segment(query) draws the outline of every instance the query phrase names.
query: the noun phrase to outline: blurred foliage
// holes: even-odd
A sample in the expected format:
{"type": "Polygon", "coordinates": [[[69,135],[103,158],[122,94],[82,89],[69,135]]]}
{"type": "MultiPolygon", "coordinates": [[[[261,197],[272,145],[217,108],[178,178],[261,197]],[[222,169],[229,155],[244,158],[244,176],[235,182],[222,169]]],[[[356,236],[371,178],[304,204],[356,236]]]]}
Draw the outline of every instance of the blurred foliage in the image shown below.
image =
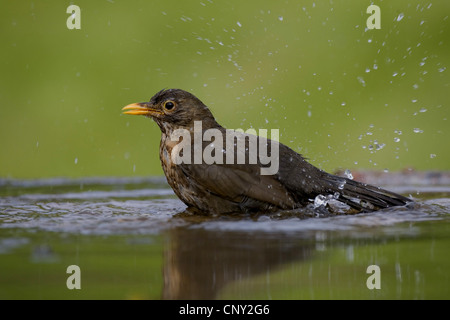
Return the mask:
{"type": "Polygon", "coordinates": [[[78,1],[3,1],[0,5],[0,35],[2,43],[0,54],[0,177],[28,178],[62,176],[101,176],[162,175],[158,154],[160,130],[149,119],[121,115],[120,109],[128,103],[148,100],[159,89],[176,87],[191,91],[209,106],[221,124],[229,128],[263,128],[280,129],[280,140],[307,157],[317,166],[329,171],[341,168],[359,168],[399,170],[409,166],[418,169],[449,169],[450,152],[448,142],[450,34],[449,25],[450,1],[428,1],[271,1],[265,0],[256,2],[199,0],[195,1],[78,1]],[[381,30],[366,29],[367,7],[373,3],[381,8],[381,30]],[[68,30],[66,9],[71,3],[81,7],[81,30],[68,30]]]}

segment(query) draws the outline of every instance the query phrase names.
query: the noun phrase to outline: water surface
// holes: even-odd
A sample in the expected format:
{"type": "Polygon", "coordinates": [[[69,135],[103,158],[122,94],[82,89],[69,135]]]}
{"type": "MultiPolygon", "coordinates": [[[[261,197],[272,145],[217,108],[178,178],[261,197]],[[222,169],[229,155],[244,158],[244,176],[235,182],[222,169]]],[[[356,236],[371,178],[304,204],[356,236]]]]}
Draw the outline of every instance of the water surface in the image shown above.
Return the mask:
{"type": "Polygon", "coordinates": [[[198,299],[417,299],[450,299],[450,258],[448,252],[450,245],[450,181],[447,174],[417,174],[384,180],[385,176],[370,178],[387,189],[413,196],[417,201],[414,205],[355,215],[327,215],[318,210],[306,209],[301,211],[258,216],[240,215],[215,217],[190,215],[186,213],[184,204],[175,197],[163,178],[108,178],[21,180],[0,180],[0,299],[78,299],[198,299]],[[81,290],[69,290],[66,285],[68,265],[79,265],[81,272],[81,290]],[[369,289],[366,283],[371,274],[366,271],[371,264],[380,267],[380,289],[369,289]]]}

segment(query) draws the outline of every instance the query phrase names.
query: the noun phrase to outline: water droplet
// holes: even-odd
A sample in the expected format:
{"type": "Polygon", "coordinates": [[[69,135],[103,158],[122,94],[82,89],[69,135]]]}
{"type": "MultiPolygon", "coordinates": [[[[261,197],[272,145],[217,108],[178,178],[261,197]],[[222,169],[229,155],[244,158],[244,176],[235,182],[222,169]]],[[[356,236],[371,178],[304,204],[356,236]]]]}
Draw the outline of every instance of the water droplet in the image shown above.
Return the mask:
{"type": "Polygon", "coordinates": [[[284,20],[283,16],[279,16],[278,19],[279,21],[283,21],[284,20]]]}
{"type": "Polygon", "coordinates": [[[422,113],[423,113],[427,111],[427,109],[423,107],[418,111],[422,113]]]}
{"type": "Polygon", "coordinates": [[[385,168],[383,171],[386,173],[389,172],[389,169],[385,168]]]}
{"type": "Polygon", "coordinates": [[[324,195],[320,195],[320,194],[316,196],[314,200],[314,208],[317,208],[321,206],[325,206],[327,203],[327,199],[324,195]]]}
{"type": "Polygon", "coordinates": [[[344,175],[349,179],[353,180],[353,176],[350,170],[348,169],[347,168],[344,172],[344,175]]]}
{"type": "Polygon", "coordinates": [[[343,190],[346,183],[346,180],[343,180],[339,183],[338,188],[339,190],[343,190]]]}
{"type": "Polygon", "coordinates": [[[367,73],[369,73],[371,71],[370,68],[366,68],[365,71],[367,73]]]}
{"type": "Polygon", "coordinates": [[[238,21],[237,20],[237,25],[240,27],[242,27],[242,24],[238,21]]]}
{"type": "Polygon", "coordinates": [[[346,104],[347,103],[343,102],[342,101],[341,106],[345,106],[346,104]]]}
{"type": "Polygon", "coordinates": [[[402,131],[400,130],[394,130],[394,134],[395,132],[396,134],[401,135],[402,133],[402,131]]]}
{"type": "Polygon", "coordinates": [[[74,163],[77,164],[78,162],[78,158],[75,158],[74,163]]]}
{"type": "Polygon", "coordinates": [[[436,157],[436,154],[430,154],[430,158],[432,159],[436,157]]]}
{"type": "Polygon", "coordinates": [[[422,132],[424,131],[419,128],[415,128],[413,129],[414,133],[424,133],[422,132]]]}
{"type": "Polygon", "coordinates": [[[394,142],[400,142],[400,138],[396,137],[394,138],[394,142]]]}
{"type": "Polygon", "coordinates": [[[364,80],[361,76],[358,76],[357,79],[362,86],[365,87],[366,85],[365,81],[364,80]]]}
{"type": "Polygon", "coordinates": [[[444,72],[446,69],[446,67],[442,67],[437,70],[440,72],[444,72]]]}
{"type": "Polygon", "coordinates": [[[401,21],[404,17],[404,13],[400,13],[396,19],[397,21],[401,21]]]}

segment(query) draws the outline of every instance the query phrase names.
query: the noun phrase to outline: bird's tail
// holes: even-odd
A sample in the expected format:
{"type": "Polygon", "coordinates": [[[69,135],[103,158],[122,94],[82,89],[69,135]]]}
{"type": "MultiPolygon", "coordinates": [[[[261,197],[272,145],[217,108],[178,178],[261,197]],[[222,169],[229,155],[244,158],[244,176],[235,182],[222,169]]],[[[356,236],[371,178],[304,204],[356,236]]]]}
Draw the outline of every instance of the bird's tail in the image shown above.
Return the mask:
{"type": "Polygon", "coordinates": [[[385,208],[396,206],[402,206],[412,201],[411,199],[390,191],[381,188],[342,177],[332,175],[328,175],[326,179],[330,188],[328,191],[335,195],[336,200],[340,201],[355,209],[368,212],[385,208]]]}

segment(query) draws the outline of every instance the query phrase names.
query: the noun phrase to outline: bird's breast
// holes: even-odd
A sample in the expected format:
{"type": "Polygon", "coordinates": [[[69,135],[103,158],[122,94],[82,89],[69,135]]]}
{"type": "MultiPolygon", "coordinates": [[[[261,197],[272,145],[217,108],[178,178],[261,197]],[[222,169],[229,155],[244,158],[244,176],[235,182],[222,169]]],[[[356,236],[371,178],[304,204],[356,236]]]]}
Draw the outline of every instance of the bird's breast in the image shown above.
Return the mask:
{"type": "Polygon", "coordinates": [[[165,172],[167,176],[167,171],[175,169],[176,165],[173,160],[172,155],[172,154],[174,147],[179,143],[176,141],[172,141],[169,136],[163,134],[160,146],[160,158],[164,172],[165,172]]]}
{"type": "Polygon", "coordinates": [[[188,205],[192,205],[193,201],[192,196],[189,191],[190,189],[190,182],[188,178],[184,173],[180,166],[173,161],[172,153],[176,152],[175,146],[180,142],[176,141],[172,141],[169,136],[163,134],[160,147],[160,158],[163,170],[169,184],[179,198],[188,205]]]}

